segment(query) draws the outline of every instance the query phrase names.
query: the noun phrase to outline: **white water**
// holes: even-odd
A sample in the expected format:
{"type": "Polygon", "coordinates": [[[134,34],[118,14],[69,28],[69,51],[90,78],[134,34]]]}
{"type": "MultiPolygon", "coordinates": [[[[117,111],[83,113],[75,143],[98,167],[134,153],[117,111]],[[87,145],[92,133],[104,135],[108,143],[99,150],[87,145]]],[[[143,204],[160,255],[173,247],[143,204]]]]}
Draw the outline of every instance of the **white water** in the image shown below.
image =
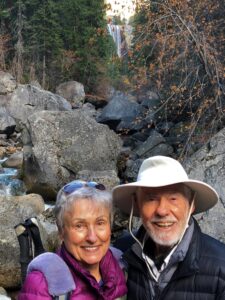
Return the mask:
{"type": "Polygon", "coordinates": [[[0,160],[0,195],[5,195],[9,196],[12,195],[16,196],[17,195],[21,195],[25,194],[25,186],[23,182],[19,179],[17,178],[19,174],[18,175],[18,170],[13,168],[1,168],[1,163],[2,163],[8,159],[6,158],[4,158],[0,160]]]}
{"type": "Polygon", "coordinates": [[[117,54],[120,58],[121,56],[121,35],[120,26],[118,25],[111,24],[107,24],[108,29],[109,33],[113,38],[114,41],[116,45],[117,50],[117,54]]]}

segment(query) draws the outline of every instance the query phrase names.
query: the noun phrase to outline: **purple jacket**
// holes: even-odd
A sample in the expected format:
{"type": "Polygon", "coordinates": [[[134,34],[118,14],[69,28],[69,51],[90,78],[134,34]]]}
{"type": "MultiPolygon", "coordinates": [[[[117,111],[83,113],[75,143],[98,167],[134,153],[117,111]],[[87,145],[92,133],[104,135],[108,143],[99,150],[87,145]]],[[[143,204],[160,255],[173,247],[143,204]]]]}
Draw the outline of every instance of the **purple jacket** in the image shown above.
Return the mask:
{"type": "MultiPolygon", "coordinates": [[[[109,249],[106,254],[100,262],[100,268],[104,284],[100,286],[93,276],[76,261],[66,250],[63,245],[59,250],[58,254],[66,263],[69,267],[71,274],[76,286],[75,291],[74,289],[70,298],[72,300],[114,300],[126,295],[127,291],[125,277],[117,261],[109,249]]],[[[45,277],[41,271],[32,270],[27,276],[24,284],[19,295],[18,300],[51,300],[52,298],[49,292],[49,287],[45,277]]],[[[55,280],[55,286],[59,285],[60,290],[60,281],[63,286],[63,279],[57,280],[55,279],[59,276],[56,274],[50,274],[55,280]]],[[[62,273],[60,277],[64,277],[62,273]]]]}

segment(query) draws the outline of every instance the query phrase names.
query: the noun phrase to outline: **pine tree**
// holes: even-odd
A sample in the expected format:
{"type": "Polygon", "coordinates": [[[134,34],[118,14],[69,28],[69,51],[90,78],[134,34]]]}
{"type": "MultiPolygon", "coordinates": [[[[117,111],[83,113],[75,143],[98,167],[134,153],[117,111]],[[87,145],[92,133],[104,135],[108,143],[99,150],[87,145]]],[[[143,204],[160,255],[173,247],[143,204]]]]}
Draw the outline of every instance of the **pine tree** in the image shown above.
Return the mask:
{"type": "Polygon", "coordinates": [[[6,1],[2,0],[0,0],[0,68],[4,70],[6,69],[7,62],[6,61],[8,48],[8,44],[10,40],[10,37],[7,31],[6,26],[6,20],[9,19],[10,15],[10,11],[6,5],[6,1]]]}
{"type": "Polygon", "coordinates": [[[26,1],[26,26],[24,34],[26,53],[26,58],[32,66],[35,66],[36,70],[37,78],[41,81],[42,87],[47,88],[49,84],[46,82],[46,78],[51,78],[52,71],[54,63],[53,62],[59,57],[62,46],[62,41],[60,37],[60,28],[58,20],[58,8],[55,2],[56,1],[48,0],[37,1],[35,0],[30,1],[26,1]]]}
{"type": "Polygon", "coordinates": [[[18,0],[18,13],[16,23],[17,41],[15,47],[15,59],[14,57],[15,65],[14,63],[15,69],[15,76],[17,81],[20,82],[21,82],[23,74],[23,67],[24,63],[23,58],[23,54],[24,50],[23,45],[23,38],[22,34],[23,28],[23,11],[24,7],[21,0],[18,0]]]}
{"type": "Polygon", "coordinates": [[[105,5],[103,0],[66,0],[61,3],[61,26],[63,30],[62,37],[63,35],[64,46],[65,50],[69,52],[72,51],[73,55],[70,68],[68,69],[69,73],[67,75],[68,77],[72,75],[74,79],[80,81],[90,88],[88,90],[93,90],[97,82],[99,82],[99,77],[103,76],[107,77],[107,65],[112,46],[112,42],[107,32],[105,16],[105,5]]]}

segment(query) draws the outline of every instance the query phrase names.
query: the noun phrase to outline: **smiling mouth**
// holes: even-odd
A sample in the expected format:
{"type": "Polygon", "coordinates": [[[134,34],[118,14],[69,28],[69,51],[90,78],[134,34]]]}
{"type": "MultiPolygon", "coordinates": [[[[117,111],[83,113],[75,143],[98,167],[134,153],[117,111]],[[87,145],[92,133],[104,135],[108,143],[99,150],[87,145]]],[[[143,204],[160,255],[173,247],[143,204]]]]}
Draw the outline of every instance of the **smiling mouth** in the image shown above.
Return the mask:
{"type": "Polygon", "coordinates": [[[86,251],[90,252],[94,252],[98,250],[99,250],[99,246],[83,246],[82,248],[86,251]]]}
{"type": "Polygon", "coordinates": [[[174,222],[154,222],[153,224],[159,227],[164,228],[169,228],[173,226],[174,224],[174,222]]]}

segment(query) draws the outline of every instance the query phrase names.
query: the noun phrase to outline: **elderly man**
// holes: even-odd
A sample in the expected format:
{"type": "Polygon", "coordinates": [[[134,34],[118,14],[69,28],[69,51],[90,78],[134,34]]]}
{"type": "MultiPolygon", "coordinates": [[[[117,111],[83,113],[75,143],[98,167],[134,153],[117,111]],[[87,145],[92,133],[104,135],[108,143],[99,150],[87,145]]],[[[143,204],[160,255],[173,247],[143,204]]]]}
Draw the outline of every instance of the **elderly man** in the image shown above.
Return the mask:
{"type": "Polygon", "coordinates": [[[218,200],[218,194],[212,187],[205,183],[200,181],[189,179],[181,164],[177,160],[163,156],[155,156],[144,160],[140,168],[136,182],[121,185],[113,188],[113,196],[115,204],[123,211],[130,214],[130,232],[136,242],[124,253],[124,258],[128,266],[128,276],[127,280],[128,290],[127,300],[148,300],[220,300],[225,299],[225,245],[213,238],[201,232],[200,227],[191,215],[203,212],[214,206],[218,200]],[[131,231],[132,215],[140,216],[143,224],[135,235],[131,231]]]}

